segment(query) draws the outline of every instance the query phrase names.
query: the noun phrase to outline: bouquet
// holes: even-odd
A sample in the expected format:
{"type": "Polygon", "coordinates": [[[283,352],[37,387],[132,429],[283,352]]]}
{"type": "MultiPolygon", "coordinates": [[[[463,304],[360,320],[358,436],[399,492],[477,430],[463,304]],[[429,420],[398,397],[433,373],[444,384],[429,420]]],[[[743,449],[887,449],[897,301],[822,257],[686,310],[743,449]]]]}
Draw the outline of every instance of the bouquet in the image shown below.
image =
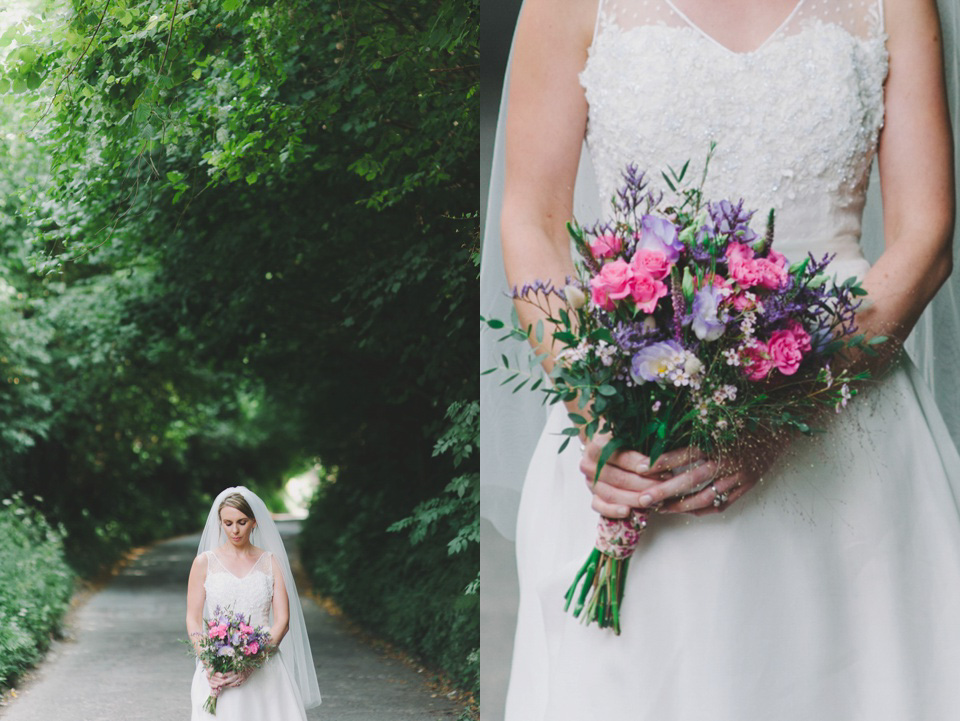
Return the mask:
{"type": "MultiPolygon", "coordinates": [[[[702,191],[710,154],[699,187],[686,189],[683,181],[690,163],[662,175],[678,201],[666,206],[662,195],[651,192],[644,174],[632,165],[623,172],[624,185],[613,199],[614,218],[588,229],[567,224],[579,257],[576,274],[563,289],[539,281],[514,290],[514,299],[535,304],[546,317],[559,350],[549,383],[542,386],[551,402],[577,403],[561,450],[583,430],[588,438],[599,432],[612,435],[599,457],[597,475],[619,448],[637,449],[649,456],[651,466],[664,451],[694,446],[713,458],[738,448],[746,434],[772,434],[794,429],[809,435],[811,418],[823,407],[842,409],[868,374],[830,369],[833,357],[851,347],[873,355],[871,346],[885,339],[856,334],[855,313],[866,293],[854,277],[839,283],[828,275],[832,257],[808,257],[790,265],[773,247],[775,214],[771,211],[762,237],[749,227],[754,211],[744,210],[744,201],[705,201],[702,191]]],[[[627,519],[600,518],[597,543],[566,594],[566,608],[576,616],[620,633],[620,609],[629,561],[650,518],[646,512],[634,508],[627,519]]],[[[544,341],[544,321],[523,329],[514,312],[514,324],[504,338],[544,341]]],[[[532,379],[502,359],[518,389],[532,379]]],[[[504,328],[503,320],[483,319],[491,328],[504,328]]]]}
{"type": "MultiPolygon", "coordinates": [[[[243,613],[235,613],[229,608],[221,609],[218,605],[214,610],[212,618],[203,620],[206,626],[206,634],[198,634],[195,641],[187,641],[192,647],[196,656],[210,673],[242,672],[261,667],[272,651],[269,631],[261,626],[255,628],[248,624],[243,613]]],[[[219,692],[210,694],[202,709],[215,716],[219,692]]]]}

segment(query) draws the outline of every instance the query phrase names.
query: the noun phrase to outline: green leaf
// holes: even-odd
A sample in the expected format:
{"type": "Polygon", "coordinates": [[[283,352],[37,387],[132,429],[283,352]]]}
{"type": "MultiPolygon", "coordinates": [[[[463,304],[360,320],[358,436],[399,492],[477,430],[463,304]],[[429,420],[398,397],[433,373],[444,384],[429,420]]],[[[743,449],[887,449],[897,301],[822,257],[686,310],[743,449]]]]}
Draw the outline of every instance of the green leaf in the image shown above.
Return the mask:
{"type": "Polygon", "coordinates": [[[595,480],[599,478],[602,470],[614,453],[622,447],[623,441],[618,438],[612,438],[602,449],[599,457],[596,471],[595,480]]]}
{"type": "Polygon", "coordinates": [[[608,384],[604,384],[599,386],[596,390],[598,394],[609,397],[618,395],[616,388],[608,384]]]}
{"type": "Polygon", "coordinates": [[[588,337],[590,341],[603,341],[609,344],[613,344],[614,340],[612,334],[608,328],[602,327],[591,331],[588,337]]]}
{"type": "Polygon", "coordinates": [[[227,12],[232,12],[237,9],[240,5],[240,0],[223,0],[222,5],[223,9],[227,12]]]}
{"type": "Polygon", "coordinates": [[[676,192],[676,187],[669,177],[665,172],[661,171],[661,174],[668,186],[672,191],[676,192]]]}

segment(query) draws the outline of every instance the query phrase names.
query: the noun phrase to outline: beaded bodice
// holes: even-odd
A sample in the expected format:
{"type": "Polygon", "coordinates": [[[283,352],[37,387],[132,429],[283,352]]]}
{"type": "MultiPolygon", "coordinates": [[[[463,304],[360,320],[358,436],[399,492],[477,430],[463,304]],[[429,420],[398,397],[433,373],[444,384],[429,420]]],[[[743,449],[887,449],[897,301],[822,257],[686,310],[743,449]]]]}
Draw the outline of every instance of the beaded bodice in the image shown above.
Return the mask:
{"type": "Polygon", "coordinates": [[[762,219],[770,208],[777,210],[777,248],[789,256],[821,251],[838,253],[838,260],[858,258],[861,217],[869,172],[883,120],[883,87],[888,65],[880,0],[802,0],[760,47],[748,52],[733,52],[696,25],[671,0],[601,0],[596,32],[581,79],[589,106],[587,140],[603,204],[620,186],[620,175],[626,163],[636,163],[658,187],[668,192],[659,171],[680,167],[689,159],[692,174],[698,179],[711,141],[717,144],[705,187],[705,197],[716,200],[745,198],[745,205],[759,211],[755,229],[762,233],[762,219]]]}
{"type": "Polygon", "coordinates": [[[238,577],[226,568],[214,551],[207,551],[207,573],[204,585],[206,596],[204,615],[208,617],[216,606],[229,607],[248,616],[252,625],[269,625],[274,586],[272,558],[270,552],[264,552],[246,575],[238,577]]]}

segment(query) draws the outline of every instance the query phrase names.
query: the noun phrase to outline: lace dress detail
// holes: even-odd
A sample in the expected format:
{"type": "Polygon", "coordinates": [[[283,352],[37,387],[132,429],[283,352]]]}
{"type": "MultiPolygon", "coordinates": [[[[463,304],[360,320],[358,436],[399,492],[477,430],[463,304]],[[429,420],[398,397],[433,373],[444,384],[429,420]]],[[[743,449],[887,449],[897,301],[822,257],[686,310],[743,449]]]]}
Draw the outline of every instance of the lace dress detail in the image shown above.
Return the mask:
{"type": "Polygon", "coordinates": [[[763,215],[773,207],[778,217],[778,249],[789,256],[810,251],[809,238],[824,247],[829,246],[843,258],[855,258],[869,170],[883,120],[883,84],[888,66],[880,3],[802,0],[780,26],[754,51],[737,53],[720,44],[665,0],[602,0],[593,44],[580,78],[589,104],[587,139],[604,208],[620,184],[625,163],[635,163],[666,192],[659,172],[691,160],[691,169],[701,168],[711,141],[718,143],[705,188],[707,198],[741,198],[763,215]],[[665,84],[663,77],[677,78],[665,84]]]}
{"type": "Polygon", "coordinates": [[[206,591],[205,616],[211,614],[216,606],[229,607],[249,615],[253,625],[269,625],[270,615],[273,596],[274,581],[271,553],[264,552],[245,576],[239,578],[226,568],[215,552],[209,551],[207,555],[207,575],[204,586],[206,591]]]}

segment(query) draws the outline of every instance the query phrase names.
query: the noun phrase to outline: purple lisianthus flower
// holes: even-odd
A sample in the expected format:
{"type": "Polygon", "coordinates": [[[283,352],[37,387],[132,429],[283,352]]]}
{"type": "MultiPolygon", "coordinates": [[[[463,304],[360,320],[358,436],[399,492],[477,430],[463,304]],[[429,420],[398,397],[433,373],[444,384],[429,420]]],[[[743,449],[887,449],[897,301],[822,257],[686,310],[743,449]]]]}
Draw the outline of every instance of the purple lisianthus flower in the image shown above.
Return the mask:
{"type": "Polygon", "coordinates": [[[220,656],[235,656],[235,651],[233,647],[228,645],[225,645],[219,649],[218,648],[217,655],[220,656]]]}
{"type": "Polygon", "coordinates": [[[668,369],[669,361],[684,350],[678,342],[670,340],[650,344],[639,351],[632,357],[630,373],[633,380],[639,383],[662,380],[668,369]]]}
{"type": "Polygon", "coordinates": [[[692,329],[698,338],[705,341],[715,341],[722,336],[726,328],[726,314],[717,312],[722,298],[720,289],[713,285],[708,285],[699,289],[694,296],[692,314],[692,329]]]}
{"type": "Polygon", "coordinates": [[[670,263],[676,263],[679,257],[680,252],[685,246],[679,238],[677,227],[667,219],[651,215],[643,215],[641,222],[641,228],[637,235],[637,249],[644,248],[662,252],[670,263]]]}

